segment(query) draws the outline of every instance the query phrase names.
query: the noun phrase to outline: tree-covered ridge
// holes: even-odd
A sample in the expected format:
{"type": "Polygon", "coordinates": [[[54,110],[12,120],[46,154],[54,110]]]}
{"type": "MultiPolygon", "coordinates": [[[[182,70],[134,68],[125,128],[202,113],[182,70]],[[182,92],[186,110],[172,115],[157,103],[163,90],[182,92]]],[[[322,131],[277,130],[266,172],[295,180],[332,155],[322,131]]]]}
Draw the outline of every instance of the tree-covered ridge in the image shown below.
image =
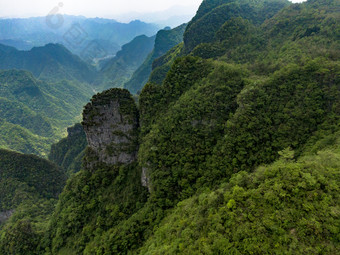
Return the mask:
{"type": "Polygon", "coordinates": [[[337,254],[339,246],[339,213],[340,153],[339,133],[337,133],[337,141],[329,147],[315,154],[310,155],[294,160],[294,151],[287,149],[281,152],[281,158],[271,165],[259,167],[253,173],[240,172],[232,176],[230,180],[214,191],[206,191],[180,203],[163,221],[141,250],[140,254],[263,254],[271,253],[278,254],[337,254]]]}
{"type": "MultiPolygon", "coordinates": [[[[276,71],[288,64],[293,63],[303,64],[311,58],[324,57],[337,60],[339,56],[339,40],[335,39],[339,37],[339,15],[337,15],[336,1],[330,1],[325,4],[319,1],[310,1],[307,3],[290,5],[278,12],[273,18],[265,20],[262,24],[258,24],[248,17],[244,16],[227,16],[225,23],[221,24],[212,23],[212,26],[216,26],[213,33],[206,42],[197,42],[192,50],[191,54],[205,58],[221,58],[225,61],[236,63],[248,64],[250,69],[261,75],[276,71]]],[[[190,39],[186,46],[191,44],[190,39]]]]}
{"type": "Polygon", "coordinates": [[[281,9],[288,5],[290,3],[284,0],[270,1],[251,1],[247,0],[241,1],[232,1],[228,0],[224,1],[209,1],[205,0],[201,5],[195,18],[189,23],[184,35],[185,50],[188,52],[192,51],[196,46],[202,43],[210,43],[215,39],[215,34],[223,24],[229,20],[229,19],[238,17],[249,20],[251,22],[257,25],[262,24],[267,19],[272,17],[281,9]]]}
{"type": "Polygon", "coordinates": [[[135,38],[127,44],[123,45],[121,51],[117,52],[116,56],[110,60],[105,64],[101,70],[101,75],[105,76],[102,87],[106,89],[114,87],[118,87],[122,88],[127,81],[129,81],[135,71],[140,67],[152,50],[155,42],[155,36],[149,37],[143,35],[135,38]]]}
{"type": "Polygon", "coordinates": [[[39,249],[38,244],[45,232],[49,218],[54,209],[57,197],[61,193],[66,181],[66,176],[61,168],[51,162],[33,155],[26,155],[14,152],[4,150],[0,150],[0,227],[0,254],[37,254],[39,249]]]}
{"type": "Polygon", "coordinates": [[[9,70],[7,71],[0,71],[0,99],[1,127],[0,143],[1,147],[18,151],[25,153],[32,153],[40,155],[47,155],[50,145],[62,137],[64,133],[64,129],[79,120],[79,114],[83,105],[88,99],[92,93],[90,85],[77,83],[69,81],[62,81],[55,83],[51,83],[35,79],[32,74],[26,71],[9,70]]]}
{"type": "Polygon", "coordinates": [[[149,77],[148,83],[152,83],[161,85],[164,80],[172,65],[176,59],[184,55],[183,50],[184,43],[183,42],[179,44],[170,49],[167,53],[160,57],[154,60],[152,64],[152,71],[149,77]]]}
{"type": "MultiPolygon", "coordinates": [[[[156,36],[154,46],[152,51],[145,60],[139,68],[135,71],[130,80],[125,83],[124,88],[128,89],[132,93],[136,93],[140,91],[147,82],[152,71],[155,68],[153,64],[156,59],[162,56],[168,52],[171,48],[183,41],[183,34],[187,25],[185,24],[177,27],[169,30],[164,29],[159,31],[156,36]]],[[[169,68],[164,72],[166,72],[170,69],[170,65],[166,67],[169,68]]]]}
{"type": "Polygon", "coordinates": [[[49,198],[57,198],[58,194],[61,192],[66,180],[64,173],[61,169],[54,164],[48,161],[33,155],[26,155],[5,150],[0,150],[0,179],[1,187],[0,211],[3,211],[13,209],[25,199],[25,191],[31,193],[35,193],[42,197],[49,198]]]}
{"type": "MultiPolygon", "coordinates": [[[[339,130],[339,62],[334,57],[337,42],[333,39],[332,47],[323,49],[332,54],[319,55],[302,49],[302,45],[287,37],[284,42],[276,37],[268,39],[269,24],[284,17],[286,8],[265,22],[262,17],[272,17],[274,11],[278,11],[277,2],[267,3],[249,8],[245,6],[237,7],[246,16],[226,18],[215,30],[216,34],[211,41],[200,44],[190,54],[205,57],[184,56],[175,60],[161,85],[149,83],[145,86],[139,98],[139,106],[141,130],[138,159],[140,165],[133,170],[141,174],[150,193],[147,200],[134,214],[111,226],[107,225],[96,234],[88,234],[87,229],[96,229],[95,224],[100,219],[83,221],[77,220],[79,226],[85,224],[83,234],[67,231],[66,208],[53,217],[62,217],[64,223],[52,228],[53,233],[65,233],[65,235],[53,234],[52,254],[64,253],[75,254],[81,252],[85,254],[195,254],[199,253],[216,254],[247,254],[252,252],[256,254],[286,252],[290,254],[334,254],[339,242],[336,229],[339,224],[337,210],[339,185],[334,181],[339,171],[339,154],[337,138],[339,130]],[[291,43],[299,50],[293,58],[281,53],[286,48],[281,48],[283,43],[291,43]],[[270,4],[274,4],[267,16],[256,17],[270,4]],[[251,42],[256,42],[264,47],[252,52],[251,42]],[[265,50],[269,43],[273,47],[269,52],[265,50]],[[290,64],[275,65],[280,60],[290,64]],[[296,182],[301,182],[301,187],[295,190],[296,182]],[[325,183],[332,183],[330,188],[325,188],[325,183]],[[80,242],[71,242],[74,238],[80,242]],[[304,61],[295,62],[298,58],[304,61]]],[[[304,17],[305,9],[310,12],[318,8],[314,3],[307,3],[294,15],[304,17]]],[[[68,209],[82,204],[66,199],[58,203],[68,209]]],[[[212,9],[219,18],[219,8],[230,8],[229,4],[212,9]]],[[[317,38],[307,37],[306,42],[317,44],[317,38]]],[[[158,61],[160,67],[169,62],[165,58],[158,61]]],[[[324,40],[319,40],[320,46],[324,47],[324,40]]],[[[304,24],[290,24],[297,28],[304,24]]],[[[135,199],[127,196],[127,202],[135,199]]],[[[176,52],[175,47],[169,54],[176,52]]]]}
{"type": "Polygon", "coordinates": [[[67,173],[69,175],[80,171],[82,164],[82,160],[85,154],[85,150],[87,145],[86,137],[85,133],[81,124],[76,124],[76,125],[67,129],[68,133],[68,137],[64,138],[57,143],[51,146],[51,150],[49,154],[48,159],[63,168],[67,173]]]}
{"type": "Polygon", "coordinates": [[[16,69],[27,70],[33,73],[36,78],[52,81],[69,80],[73,80],[81,82],[86,82],[90,83],[94,81],[96,77],[95,69],[84,62],[77,56],[73,54],[60,44],[48,44],[42,47],[35,47],[29,51],[19,51],[14,48],[6,49],[8,47],[1,44],[0,51],[0,59],[1,57],[0,69],[16,69]]]}
{"type": "MultiPolygon", "coordinates": [[[[190,196],[198,188],[209,183],[213,185],[237,171],[244,170],[250,171],[257,165],[271,162],[277,158],[277,152],[289,146],[299,153],[311,134],[327,123],[331,129],[331,123],[337,123],[339,111],[339,64],[325,62],[321,60],[312,62],[302,68],[297,66],[288,67],[274,74],[267,80],[261,82],[257,80],[253,81],[248,78],[245,70],[239,69],[239,74],[233,73],[233,67],[217,65],[209,75],[180,96],[174,104],[166,104],[166,113],[161,111],[162,107],[157,104],[156,109],[161,112],[161,116],[151,112],[151,121],[146,113],[141,115],[141,123],[149,127],[150,131],[143,139],[139,154],[143,167],[147,168],[150,173],[151,185],[154,190],[154,195],[173,201],[179,196],[190,196]]],[[[146,95],[142,93],[140,103],[142,112],[150,113],[143,107],[150,107],[148,101],[157,102],[156,93],[151,90],[151,95],[147,95],[152,85],[145,87],[146,95]]],[[[176,95],[176,82],[172,82],[171,95],[176,95]]],[[[157,98],[166,99],[165,92],[162,97],[157,98]]]]}
{"type": "MultiPolygon", "coordinates": [[[[298,5],[290,5],[283,1],[226,1],[206,0],[187,29],[187,41],[176,46],[153,63],[158,68],[171,66],[166,76],[146,85],[139,96],[138,108],[128,90],[114,89],[97,94],[85,108],[83,123],[87,137],[92,140],[85,157],[86,168],[70,178],[59,200],[44,237],[33,234],[37,241],[30,246],[36,254],[252,254],[337,254],[339,249],[339,177],[340,87],[339,42],[336,35],[339,24],[336,8],[340,6],[336,2],[312,1],[298,5]],[[130,127],[126,128],[124,115],[131,116],[130,124],[141,129],[133,129],[134,150],[138,149],[138,155],[126,164],[121,161],[106,161],[105,154],[110,155],[110,140],[129,137],[130,127]],[[296,31],[304,35],[301,29],[317,23],[324,24],[322,30],[335,35],[330,36],[313,32],[299,39],[290,35],[296,31]],[[203,33],[207,28],[212,33],[209,41],[203,33]],[[281,26],[288,31],[284,36],[277,32],[281,26]],[[229,15],[236,9],[238,16],[229,15]],[[194,29],[202,34],[191,34],[194,29]],[[321,14],[309,16],[310,12],[321,14]],[[292,13],[293,19],[287,18],[292,13]]],[[[17,254],[25,254],[24,249],[17,254]]]]}

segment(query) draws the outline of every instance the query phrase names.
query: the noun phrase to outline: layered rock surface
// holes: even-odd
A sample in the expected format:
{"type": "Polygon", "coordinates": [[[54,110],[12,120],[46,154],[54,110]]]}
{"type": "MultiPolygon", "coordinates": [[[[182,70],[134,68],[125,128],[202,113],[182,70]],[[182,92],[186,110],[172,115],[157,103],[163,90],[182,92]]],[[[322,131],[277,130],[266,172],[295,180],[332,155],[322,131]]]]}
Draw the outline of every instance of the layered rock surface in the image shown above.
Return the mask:
{"type": "Polygon", "coordinates": [[[128,164],[133,162],[137,159],[138,141],[138,111],[135,103],[130,93],[126,90],[114,88],[103,92],[94,96],[89,104],[85,106],[83,114],[83,122],[82,122],[88,143],[88,147],[85,168],[92,169],[99,164],[115,165],[118,164],[128,164]]]}

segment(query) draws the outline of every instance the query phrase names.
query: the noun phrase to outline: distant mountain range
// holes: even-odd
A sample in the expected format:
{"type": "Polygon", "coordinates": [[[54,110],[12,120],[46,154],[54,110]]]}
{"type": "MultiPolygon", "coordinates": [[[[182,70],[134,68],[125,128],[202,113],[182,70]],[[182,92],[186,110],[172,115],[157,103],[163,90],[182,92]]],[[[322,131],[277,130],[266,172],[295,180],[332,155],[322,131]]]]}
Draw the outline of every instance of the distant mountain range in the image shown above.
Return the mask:
{"type": "MultiPolygon", "coordinates": [[[[64,45],[57,43],[51,43],[30,49],[29,44],[22,40],[10,39],[1,40],[11,44],[18,44],[27,50],[22,50],[0,43],[0,148],[9,149],[25,153],[31,153],[46,157],[50,146],[65,135],[66,127],[70,126],[79,121],[79,117],[83,106],[95,92],[114,87],[126,87],[133,93],[139,91],[147,81],[152,69],[152,62],[183,40],[185,24],[174,29],[167,28],[152,36],[142,35],[137,36],[121,47],[114,57],[99,59],[96,66],[90,64],[69,50],[64,45]]],[[[100,26],[105,27],[109,31],[115,23],[121,30],[126,25],[129,31],[122,32],[127,38],[131,35],[140,33],[149,29],[148,34],[152,32],[153,26],[136,21],[124,25],[113,20],[99,19],[86,19],[82,17],[66,17],[64,26],[69,25],[78,20],[82,21],[82,29],[86,27],[88,31],[92,31],[96,41],[100,41],[102,31],[94,31],[100,26]]],[[[49,28],[37,26],[38,18],[35,19],[11,20],[14,31],[11,36],[29,35],[27,31],[39,33],[49,28]],[[18,24],[22,25],[22,31],[15,29],[18,24]]],[[[5,30],[0,31],[2,35],[11,34],[7,25],[5,30]]],[[[119,42],[124,41],[123,36],[119,42]]],[[[5,22],[0,20],[0,24],[5,22]]],[[[113,44],[108,43],[108,47],[113,44]]]]}
{"type": "Polygon", "coordinates": [[[121,51],[118,52],[116,56],[107,62],[102,68],[101,73],[105,80],[103,85],[106,89],[114,87],[123,87],[125,83],[130,79],[133,73],[137,70],[147,57],[152,50],[154,46],[156,36],[148,37],[143,35],[137,37],[129,43],[123,46],[121,51]]]}
{"type": "Polygon", "coordinates": [[[38,80],[30,73],[26,71],[12,70],[0,71],[0,148],[10,149],[25,153],[32,153],[39,155],[46,156],[52,143],[63,137],[65,128],[71,125],[77,121],[83,105],[86,103],[93,93],[92,89],[87,83],[83,83],[71,81],[63,81],[52,83],[38,80]]]}
{"type": "Polygon", "coordinates": [[[94,49],[99,57],[103,55],[113,55],[119,50],[121,46],[129,42],[137,36],[144,34],[147,36],[153,36],[160,28],[158,25],[145,23],[138,20],[132,21],[129,23],[121,23],[111,19],[93,18],[87,18],[80,16],[63,15],[60,23],[57,23],[52,16],[18,19],[0,19],[0,43],[15,47],[21,50],[28,50],[36,46],[43,46],[49,43],[59,43],[65,45],[69,50],[85,59],[96,56],[87,56],[88,49],[94,49]]]}
{"type": "Polygon", "coordinates": [[[35,47],[29,51],[21,51],[11,47],[0,44],[0,69],[14,69],[27,70],[33,73],[33,75],[37,78],[50,81],[63,80],[76,80],[82,82],[92,83],[96,77],[96,72],[94,68],[83,61],[77,56],[73,54],[62,45],[60,44],[48,44],[42,47],[35,47]]]}
{"type": "MultiPolygon", "coordinates": [[[[183,41],[183,35],[187,24],[183,24],[173,29],[167,29],[161,30],[157,33],[153,50],[148,56],[142,64],[133,74],[130,80],[124,84],[124,88],[128,89],[132,93],[136,93],[141,90],[148,80],[153,68],[153,61],[160,57],[166,53],[172,48],[183,41]]],[[[170,65],[166,72],[170,69],[170,65]]]]}
{"type": "Polygon", "coordinates": [[[160,11],[148,12],[143,13],[135,12],[124,13],[120,15],[113,16],[119,21],[127,22],[131,20],[143,20],[144,22],[157,24],[163,26],[169,26],[173,28],[188,22],[194,17],[199,5],[199,1],[192,5],[176,5],[169,8],[165,10],[160,11]]]}

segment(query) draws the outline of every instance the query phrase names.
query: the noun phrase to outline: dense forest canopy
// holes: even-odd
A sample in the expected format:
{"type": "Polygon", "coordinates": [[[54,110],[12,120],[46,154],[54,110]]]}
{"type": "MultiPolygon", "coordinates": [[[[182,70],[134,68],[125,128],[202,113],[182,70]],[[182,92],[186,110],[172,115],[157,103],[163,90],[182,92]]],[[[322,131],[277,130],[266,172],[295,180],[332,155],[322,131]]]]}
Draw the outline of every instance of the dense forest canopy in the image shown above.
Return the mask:
{"type": "Polygon", "coordinates": [[[0,253],[9,254],[237,254],[338,254],[340,245],[339,233],[340,225],[339,208],[340,196],[340,29],[339,0],[311,0],[297,5],[283,0],[236,1],[230,0],[204,0],[194,18],[185,26],[184,41],[180,43],[181,31],[165,30],[157,35],[154,50],[139,70],[151,72],[148,82],[138,96],[131,95],[128,90],[116,88],[96,94],[83,110],[83,128],[79,124],[69,130],[69,136],[53,146],[49,157],[70,177],[57,201],[49,197],[27,199],[17,207],[7,205],[6,210],[14,210],[13,216],[6,222],[0,232],[0,253]],[[157,45],[157,38],[174,38],[172,48],[158,56],[154,51],[170,45],[157,45]],[[26,201],[31,201],[32,209],[28,211],[26,201]],[[84,165],[80,168],[80,158],[84,156],[84,165]]]}

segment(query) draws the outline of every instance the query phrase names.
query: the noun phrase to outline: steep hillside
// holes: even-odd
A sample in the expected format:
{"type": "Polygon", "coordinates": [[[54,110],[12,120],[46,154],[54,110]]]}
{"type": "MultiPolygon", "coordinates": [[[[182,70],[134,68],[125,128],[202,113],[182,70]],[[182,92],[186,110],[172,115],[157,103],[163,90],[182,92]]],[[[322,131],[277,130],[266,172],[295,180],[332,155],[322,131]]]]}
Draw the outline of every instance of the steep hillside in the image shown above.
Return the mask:
{"type": "Polygon", "coordinates": [[[55,253],[63,252],[68,254],[81,253],[83,248],[79,248],[91,240],[93,226],[88,225],[86,232],[78,228],[78,224],[85,225],[90,221],[97,222],[105,232],[109,226],[118,224],[126,219],[139,209],[145,201],[147,193],[140,183],[141,171],[137,169],[138,132],[138,111],[133,99],[127,90],[117,89],[111,89],[93,97],[91,101],[85,108],[83,114],[83,125],[88,141],[88,146],[84,163],[85,170],[81,171],[71,179],[61,199],[64,203],[58,205],[50,227],[48,242],[52,244],[50,252],[55,253]],[[64,209],[73,210],[82,214],[76,213],[76,219],[70,219],[64,209]],[[86,239],[69,242],[67,238],[74,235],[82,235],[86,239]],[[58,230],[66,225],[73,226],[71,232],[59,232],[58,230]],[[83,201],[89,205],[84,208],[76,201],[83,201]],[[99,212],[95,209],[99,202],[103,205],[99,212]]]}
{"type": "Polygon", "coordinates": [[[105,66],[102,68],[101,73],[104,77],[104,84],[102,85],[103,89],[106,89],[114,87],[123,87],[125,82],[129,80],[136,69],[141,65],[148,55],[152,50],[155,40],[155,36],[149,37],[143,35],[135,38],[129,43],[124,45],[114,58],[107,62],[105,66]]]}
{"type": "Polygon", "coordinates": [[[69,80],[92,83],[96,78],[96,73],[93,67],[91,67],[84,62],[78,57],[74,55],[63,46],[59,44],[48,44],[42,47],[35,47],[29,51],[19,51],[14,48],[3,45],[0,45],[0,69],[14,69],[27,70],[33,73],[34,77],[44,80],[54,81],[69,80]]]}
{"type": "Polygon", "coordinates": [[[57,143],[52,145],[50,153],[48,157],[49,160],[55,163],[64,169],[67,173],[69,175],[80,171],[87,144],[85,133],[82,126],[80,124],[76,124],[76,125],[67,129],[68,135],[66,138],[64,138],[57,143]]]}
{"type": "Polygon", "coordinates": [[[184,35],[185,51],[188,52],[192,51],[195,47],[202,43],[210,43],[214,41],[216,37],[216,34],[221,27],[232,18],[241,18],[247,20],[255,25],[260,25],[266,20],[272,17],[280,10],[289,4],[289,2],[284,0],[264,1],[266,0],[255,1],[243,0],[239,1],[229,0],[218,0],[214,1],[204,1],[200,7],[197,14],[190,23],[189,23],[184,35]]]}
{"type": "Polygon", "coordinates": [[[0,92],[0,108],[1,118],[0,147],[27,153],[32,153],[46,156],[51,144],[62,137],[67,126],[71,125],[77,121],[83,105],[92,94],[92,89],[89,85],[63,81],[56,83],[43,82],[36,79],[29,73],[25,71],[10,70],[8,71],[0,71],[0,81],[1,85],[0,92]]]}
{"type": "Polygon", "coordinates": [[[0,149],[0,187],[1,191],[0,196],[0,254],[37,254],[35,250],[39,236],[46,230],[48,219],[54,208],[56,199],[62,190],[66,181],[66,177],[60,168],[48,161],[33,155],[25,155],[0,149]]]}
{"type": "Polygon", "coordinates": [[[290,254],[337,254],[339,242],[337,235],[339,224],[339,214],[337,210],[340,199],[339,194],[340,153],[339,132],[337,141],[329,147],[315,154],[306,156],[297,160],[293,159],[293,151],[286,150],[281,153],[281,158],[272,164],[258,168],[252,173],[243,172],[233,175],[229,182],[225,183],[213,192],[207,191],[182,202],[162,221],[159,227],[141,250],[139,254],[266,254],[270,252],[277,255],[283,252],[290,254]]]}
{"type": "Polygon", "coordinates": [[[54,164],[48,161],[33,155],[26,155],[5,150],[0,150],[0,164],[1,172],[0,170],[1,190],[0,209],[1,211],[14,209],[18,205],[25,199],[25,195],[19,192],[34,192],[40,196],[48,198],[56,198],[63,188],[66,179],[64,173],[54,164]],[[25,188],[22,190],[18,189],[25,188]]]}
{"type": "Polygon", "coordinates": [[[183,35],[186,25],[186,23],[176,28],[169,30],[161,30],[157,33],[153,50],[148,56],[145,60],[140,66],[133,74],[130,80],[124,84],[124,88],[128,89],[132,93],[136,93],[142,89],[147,82],[152,70],[153,61],[163,55],[169,50],[176,45],[183,41],[183,35]]]}
{"type": "MultiPolygon", "coordinates": [[[[151,98],[142,93],[140,104],[144,112],[153,114],[141,116],[141,122],[149,128],[143,130],[146,134],[143,138],[139,153],[142,166],[146,169],[153,195],[159,199],[163,206],[171,206],[179,201],[192,195],[203,186],[213,186],[224,179],[228,180],[233,173],[240,171],[251,171],[258,165],[273,162],[278,156],[278,152],[290,146],[299,154],[304,145],[312,134],[324,125],[329,125],[333,122],[337,123],[339,111],[340,94],[336,92],[340,86],[338,78],[340,67],[338,63],[313,61],[302,67],[294,65],[277,72],[263,80],[251,79],[243,68],[215,63],[210,74],[197,82],[190,80],[189,75],[194,73],[189,69],[186,74],[184,67],[189,63],[184,58],[181,63],[175,63],[173,68],[181,71],[181,76],[171,76],[171,70],[163,85],[162,97],[158,101],[151,97],[153,104],[146,104],[151,98]],[[182,77],[191,82],[185,84],[182,77]],[[175,86],[181,81],[182,87],[175,86]],[[179,95],[177,100],[173,95],[179,95]],[[155,107],[157,112],[151,112],[155,107]]],[[[200,72],[201,65],[197,65],[198,59],[189,66],[200,72]]],[[[178,74],[177,70],[172,74],[178,74]]]]}

